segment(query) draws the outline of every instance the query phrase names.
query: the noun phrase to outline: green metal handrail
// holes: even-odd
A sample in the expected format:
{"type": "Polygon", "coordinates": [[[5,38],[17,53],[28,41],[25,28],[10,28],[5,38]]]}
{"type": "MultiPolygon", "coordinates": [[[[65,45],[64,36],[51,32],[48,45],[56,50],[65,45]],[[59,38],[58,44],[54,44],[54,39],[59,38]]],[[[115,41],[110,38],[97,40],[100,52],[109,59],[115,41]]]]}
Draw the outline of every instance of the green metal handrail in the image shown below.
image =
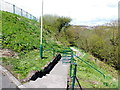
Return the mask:
{"type": "MultiPolygon", "coordinates": [[[[74,57],[78,58],[80,60],[85,63],[92,68],[98,72],[103,75],[104,79],[105,77],[105,75],[100,71],[87,62],[81,58],[74,54],[73,55],[73,51],[72,50],[68,50],[68,49],[63,51],[60,53],[66,54],[66,56],[70,54],[70,53],[66,53],[71,51],[71,56],[70,67],[70,76],[72,79],[72,90],[74,90],[75,82],[76,79],[79,84],[80,85],[80,84],[77,79],[76,75],[77,69],[77,63],[76,65],[74,57]]],[[[80,89],[82,89],[81,86],[80,87],[80,89]]]]}
{"type": "MultiPolygon", "coordinates": [[[[71,87],[72,87],[72,90],[74,90],[75,87],[74,87],[75,86],[75,79],[77,82],[79,86],[80,90],[82,90],[82,88],[78,80],[78,78],[77,78],[76,73],[77,73],[77,64],[76,63],[72,63],[69,65],[74,66],[74,68],[73,67],[71,69],[73,68],[73,76],[71,72],[72,84],[71,84],[72,86],[71,87]]],[[[72,70],[71,70],[72,71],[72,70]]]]}
{"type": "Polygon", "coordinates": [[[53,51],[53,56],[55,56],[55,54],[57,52],[64,54],[67,57],[67,55],[71,55],[71,61],[70,61],[70,76],[72,78],[72,90],[74,90],[75,80],[76,79],[76,72],[77,72],[77,64],[75,63],[74,55],[77,58],[88,65],[89,66],[104,76],[105,79],[105,75],[100,71],[84,60],[74,54],[73,54],[73,51],[70,48],[66,48],[66,50],[60,51],[59,50],[56,50],[54,48],[47,49],[43,51],[51,51],[52,50],[53,51]],[[68,53],[68,52],[71,52],[71,53],[68,53]],[[75,67],[73,68],[73,66],[75,67]],[[72,73],[72,71],[74,72],[72,73]],[[73,75],[72,75],[73,74],[73,75]]]}
{"type": "Polygon", "coordinates": [[[105,75],[100,71],[87,62],[74,54],[73,54],[76,58],[77,56],[77,58],[85,63],[98,72],[103,75],[104,79],[105,77],[105,75]]]}
{"type": "Polygon", "coordinates": [[[59,50],[55,50],[54,48],[50,48],[42,51],[52,51],[54,53],[52,53],[54,57],[55,55],[55,53],[59,52],[60,53],[64,53],[65,55],[65,52],[72,51],[70,48],[62,48],[64,49],[68,49],[66,50],[61,50],[63,51],[59,50]]]}
{"type": "Polygon", "coordinates": [[[75,66],[74,69],[73,75],[72,78],[73,78],[72,81],[72,90],[74,90],[75,82],[77,69],[77,64],[75,63],[70,63],[73,64],[75,66]]]}

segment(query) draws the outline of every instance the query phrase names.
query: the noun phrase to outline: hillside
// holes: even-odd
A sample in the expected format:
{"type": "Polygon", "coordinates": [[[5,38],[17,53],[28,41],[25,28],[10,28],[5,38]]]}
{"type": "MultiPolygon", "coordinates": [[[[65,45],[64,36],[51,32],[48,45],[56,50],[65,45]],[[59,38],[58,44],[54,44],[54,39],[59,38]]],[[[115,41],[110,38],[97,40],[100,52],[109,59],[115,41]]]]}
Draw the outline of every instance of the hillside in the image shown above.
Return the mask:
{"type": "Polygon", "coordinates": [[[78,48],[90,53],[95,57],[104,62],[113,67],[117,70],[119,70],[120,66],[118,63],[118,48],[120,47],[119,42],[119,35],[117,27],[117,23],[118,22],[114,21],[108,24],[103,26],[101,25],[102,26],[97,26],[91,29],[80,27],[82,26],[71,26],[68,28],[67,29],[64,33],[65,33],[66,40],[70,43],[71,46],[75,46],[78,47],[78,48]]]}
{"type": "Polygon", "coordinates": [[[53,57],[53,53],[51,49],[53,48],[57,50],[61,50],[59,49],[66,46],[60,45],[62,44],[58,45],[56,40],[50,35],[53,35],[46,30],[43,31],[43,47],[44,51],[43,52],[43,57],[45,57],[41,60],[39,56],[39,52],[40,36],[39,38],[40,32],[39,23],[33,20],[28,19],[24,17],[22,17],[18,15],[6,12],[2,12],[2,49],[0,50],[8,52],[6,56],[8,57],[3,57],[2,61],[3,61],[2,65],[4,66],[15,75],[18,79],[22,79],[26,77],[30,71],[31,72],[33,70],[39,70],[46,64],[50,61],[51,61],[53,57]],[[9,55],[9,53],[13,54],[14,55],[9,55]],[[51,50],[48,50],[49,49],[51,50]]]}
{"type": "MultiPolygon", "coordinates": [[[[41,70],[43,66],[50,62],[55,55],[54,55],[53,51],[55,51],[55,53],[58,53],[58,51],[62,51],[65,49],[64,48],[73,46],[79,50],[84,55],[80,56],[83,59],[88,62],[96,68],[98,69],[105,74],[106,78],[105,78],[84,63],[77,59],[76,60],[77,66],[78,64],[77,71],[77,76],[83,88],[117,88],[118,86],[118,75],[117,77],[118,71],[111,67],[112,65],[114,68],[116,63],[108,65],[101,61],[107,60],[107,56],[105,58],[106,53],[105,52],[102,48],[102,46],[108,47],[104,44],[105,43],[101,43],[104,36],[101,40],[98,36],[103,35],[101,34],[104,34],[99,30],[95,32],[94,30],[89,30],[87,29],[69,25],[69,22],[72,20],[70,19],[71,18],[48,15],[44,16],[43,21],[44,19],[43,32],[43,59],[40,59],[39,53],[40,39],[40,23],[33,20],[30,20],[24,17],[14,14],[6,12],[2,12],[2,21],[2,25],[0,28],[2,28],[2,46],[1,51],[6,51],[7,53],[8,54],[3,57],[2,58],[2,66],[3,66],[9,70],[16,78],[20,80],[25,78],[26,76],[27,78],[28,73],[32,71],[41,70]],[[100,58],[94,55],[102,56],[100,58]],[[90,40],[90,44],[88,41],[88,38],[90,40]],[[95,42],[100,40],[101,41],[96,43],[95,42]],[[103,51],[103,54],[99,53],[103,51]],[[99,35],[94,35],[97,33],[99,35]],[[86,37],[88,36],[91,37],[90,38],[86,37]],[[89,50],[93,50],[92,52],[89,50]],[[92,35],[92,37],[89,36],[91,35],[92,35]],[[96,48],[93,47],[96,46],[96,48]],[[104,58],[106,59],[101,59],[104,58]]],[[[112,35],[111,34],[111,30],[108,30],[109,35],[105,36],[106,37],[108,37],[104,39],[109,42],[110,42],[108,36],[112,35]]],[[[108,54],[110,55],[114,52],[112,51],[108,54]]],[[[104,50],[108,51],[109,48],[108,48],[104,50]]],[[[116,44],[115,42],[112,44],[116,44]]],[[[115,46],[114,50],[116,50],[115,46]]],[[[77,85],[76,83],[76,87],[78,87],[77,85]]],[[[112,49],[109,50],[113,50],[113,48],[112,49]]],[[[104,28],[103,26],[102,29],[104,28]]],[[[106,32],[105,35],[107,34],[106,32]]]]}
{"type": "MultiPolygon", "coordinates": [[[[75,47],[72,48],[75,48],[79,53],[80,51],[80,55],[79,57],[83,60],[90,64],[89,65],[84,62],[77,58],[76,57],[77,69],[77,77],[80,83],[83,88],[118,88],[118,71],[103,62],[99,60],[89,53],[87,53],[82,50],[75,47]],[[89,66],[91,65],[98,70],[101,71],[99,72],[89,66]],[[99,73],[102,72],[103,74],[99,73]],[[105,77],[103,76],[104,73],[105,77]]],[[[76,81],[76,87],[78,87],[78,83],[76,81]]]]}

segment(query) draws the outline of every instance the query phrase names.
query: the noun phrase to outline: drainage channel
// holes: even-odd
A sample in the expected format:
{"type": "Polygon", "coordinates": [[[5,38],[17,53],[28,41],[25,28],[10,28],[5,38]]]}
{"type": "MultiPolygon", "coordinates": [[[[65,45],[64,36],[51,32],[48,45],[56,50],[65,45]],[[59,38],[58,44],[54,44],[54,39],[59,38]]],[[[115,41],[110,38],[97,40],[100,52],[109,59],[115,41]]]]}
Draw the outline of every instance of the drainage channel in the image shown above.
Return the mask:
{"type": "Polygon", "coordinates": [[[58,62],[61,58],[61,54],[60,54],[56,55],[56,56],[44,69],[40,71],[35,72],[34,76],[33,74],[32,77],[29,79],[34,81],[38,78],[41,78],[47,74],[51,73],[50,72],[58,62]]]}
{"type": "Polygon", "coordinates": [[[67,77],[68,73],[69,63],[67,63],[63,64],[61,60],[59,59],[61,59],[61,55],[57,55],[54,60],[49,63],[42,71],[37,72],[32,76],[30,81],[23,84],[26,88],[67,88],[67,77]],[[39,78],[40,77],[42,78],[39,78]]]}

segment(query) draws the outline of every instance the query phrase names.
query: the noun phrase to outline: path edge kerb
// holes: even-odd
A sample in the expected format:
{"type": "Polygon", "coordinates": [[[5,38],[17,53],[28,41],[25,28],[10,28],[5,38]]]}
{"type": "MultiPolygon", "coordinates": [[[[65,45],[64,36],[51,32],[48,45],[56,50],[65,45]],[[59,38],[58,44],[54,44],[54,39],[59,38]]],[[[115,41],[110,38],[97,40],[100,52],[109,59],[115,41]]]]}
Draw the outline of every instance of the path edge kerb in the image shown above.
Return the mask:
{"type": "MultiPolygon", "coordinates": [[[[17,88],[25,88],[20,81],[16,78],[6,69],[2,66],[0,64],[0,72],[1,70],[3,74],[4,73],[9,79],[9,80],[15,84],[17,88]]],[[[2,81],[1,80],[1,82],[2,82],[2,81]]]]}

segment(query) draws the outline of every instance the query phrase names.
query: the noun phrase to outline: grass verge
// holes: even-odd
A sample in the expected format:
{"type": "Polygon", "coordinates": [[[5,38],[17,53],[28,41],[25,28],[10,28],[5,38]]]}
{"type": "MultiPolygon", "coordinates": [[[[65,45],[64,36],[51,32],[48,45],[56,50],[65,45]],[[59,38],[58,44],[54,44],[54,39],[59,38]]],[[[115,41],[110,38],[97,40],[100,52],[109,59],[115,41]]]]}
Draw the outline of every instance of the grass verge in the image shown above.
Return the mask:
{"type": "Polygon", "coordinates": [[[43,56],[46,56],[42,59],[40,59],[39,52],[39,50],[34,50],[32,51],[31,51],[27,53],[26,54],[21,56],[17,59],[17,58],[4,57],[2,60],[2,65],[7,68],[10,72],[12,72],[13,75],[20,80],[21,79],[25,79],[23,78],[27,77],[28,73],[32,71],[41,70],[44,65],[48,63],[48,62],[52,60],[53,56],[51,55],[53,54],[47,51],[43,53],[43,56]]]}
{"type": "MultiPolygon", "coordinates": [[[[109,66],[103,62],[100,61],[88,53],[83,52],[85,51],[79,50],[82,54],[80,58],[81,58],[86,61],[94,67],[103,73],[104,73],[105,77],[106,76],[104,79],[103,75],[96,71],[88,65],[80,60],[78,59],[76,59],[77,67],[77,76],[82,87],[83,88],[118,88],[118,71],[117,71],[113,68],[109,66]]],[[[76,82],[76,87],[78,87],[78,85],[76,82]]]]}

